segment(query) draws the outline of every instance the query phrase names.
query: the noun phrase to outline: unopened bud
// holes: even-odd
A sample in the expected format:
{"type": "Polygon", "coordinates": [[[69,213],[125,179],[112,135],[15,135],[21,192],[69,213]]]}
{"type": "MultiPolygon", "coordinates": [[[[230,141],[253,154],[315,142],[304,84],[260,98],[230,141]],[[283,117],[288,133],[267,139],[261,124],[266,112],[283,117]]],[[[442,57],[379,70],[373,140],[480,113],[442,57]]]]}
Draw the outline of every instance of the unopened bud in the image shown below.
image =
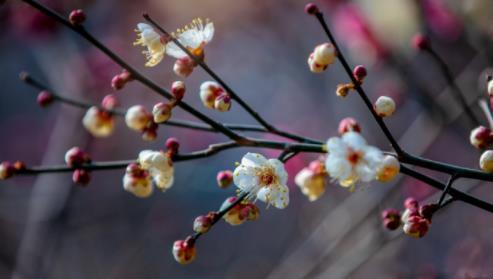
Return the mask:
{"type": "Polygon", "coordinates": [[[45,90],[43,90],[38,94],[37,99],[38,104],[42,107],[45,107],[52,103],[54,100],[54,95],[52,95],[49,91],[45,90]]]}
{"type": "Polygon", "coordinates": [[[146,141],[152,141],[156,139],[157,137],[157,131],[158,127],[157,124],[151,121],[150,120],[147,127],[143,129],[142,134],[142,139],[146,141]]]}
{"type": "Polygon", "coordinates": [[[213,212],[210,212],[206,215],[202,215],[197,217],[194,221],[193,226],[193,230],[198,233],[205,233],[209,231],[209,230],[212,226],[214,221],[217,217],[217,213],[213,212]]]}
{"type": "Polygon", "coordinates": [[[347,132],[356,132],[360,133],[361,131],[360,125],[358,123],[354,118],[348,117],[343,119],[339,122],[338,131],[341,136],[347,132]]]}
{"type": "Polygon", "coordinates": [[[381,182],[388,182],[394,179],[399,172],[400,170],[400,164],[398,160],[398,159],[393,156],[389,155],[386,155],[377,169],[376,174],[376,179],[381,182]]]}
{"type": "Polygon", "coordinates": [[[13,176],[16,170],[16,169],[12,163],[5,161],[1,163],[0,164],[0,180],[5,180],[13,176]]]}
{"type": "Polygon", "coordinates": [[[355,67],[353,71],[353,74],[356,79],[357,80],[361,82],[367,75],[367,71],[365,67],[363,65],[359,65],[355,67]]]}
{"type": "Polygon", "coordinates": [[[260,215],[260,211],[258,207],[255,204],[251,203],[246,203],[248,204],[243,204],[241,205],[240,214],[244,216],[245,219],[249,221],[253,221],[258,219],[260,215]]]}
{"type": "Polygon", "coordinates": [[[390,230],[394,230],[398,228],[401,224],[401,217],[400,212],[394,209],[387,209],[382,212],[382,217],[384,226],[388,229],[390,230]]]}
{"type": "Polygon", "coordinates": [[[102,107],[107,110],[112,110],[116,108],[119,104],[117,97],[113,94],[107,94],[103,99],[101,103],[102,107]]]}
{"type": "Polygon", "coordinates": [[[67,151],[65,155],[65,161],[68,166],[73,167],[79,166],[86,163],[89,163],[91,160],[88,154],[78,147],[73,147],[67,151]]]}
{"type": "Polygon", "coordinates": [[[200,96],[201,100],[205,107],[212,109],[214,108],[215,104],[216,98],[224,93],[224,89],[216,82],[212,81],[206,81],[201,84],[200,89],[200,96]]]}
{"type": "Polygon", "coordinates": [[[172,253],[176,261],[181,264],[187,264],[191,262],[195,259],[196,253],[195,241],[190,237],[186,238],[188,239],[183,240],[179,240],[175,241],[173,246],[172,253]]]}
{"type": "Polygon", "coordinates": [[[411,197],[408,197],[404,202],[404,207],[412,211],[417,211],[419,207],[419,202],[415,199],[411,197]]]}
{"type": "Polygon", "coordinates": [[[416,34],[412,39],[412,45],[415,49],[420,50],[422,50],[429,49],[431,46],[429,39],[425,36],[421,34],[416,34]]]}
{"type": "Polygon", "coordinates": [[[143,106],[139,105],[136,105],[129,108],[126,113],[125,118],[126,125],[132,130],[141,131],[148,125],[151,120],[151,116],[152,117],[149,113],[143,106]]]}
{"type": "Polygon", "coordinates": [[[386,117],[391,116],[394,112],[396,107],[395,103],[393,99],[387,96],[380,96],[377,100],[374,105],[375,112],[381,117],[386,117]]]}
{"type": "Polygon", "coordinates": [[[327,66],[328,65],[332,64],[336,59],[337,53],[335,48],[333,44],[329,43],[324,43],[315,47],[315,48],[313,52],[313,61],[316,63],[327,66]]]}
{"type": "Polygon", "coordinates": [[[172,108],[173,108],[171,104],[161,102],[159,103],[158,103],[154,106],[152,111],[153,117],[155,123],[162,123],[168,121],[172,114],[172,108]]]}
{"type": "Polygon", "coordinates": [[[177,101],[181,101],[183,98],[185,94],[186,90],[185,83],[181,81],[174,81],[171,87],[171,92],[174,97],[176,100],[177,101]]]}
{"type": "Polygon", "coordinates": [[[492,150],[488,150],[484,152],[483,152],[480,158],[480,163],[479,161],[480,168],[484,171],[489,173],[493,173],[493,152],[492,150]]]}
{"type": "Polygon", "coordinates": [[[419,210],[419,214],[424,218],[425,218],[429,221],[431,221],[433,214],[439,209],[438,204],[426,204],[428,205],[424,205],[420,206],[419,210]]]}
{"type": "Polygon", "coordinates": [[[305,5],[305,9],[304,9],[307,14],[312,15],[319,13],[319,10],[317,6],[313,3],[309,3],[305,5]]]}
{"type": "Polygon", "coordinates": [[[217,111],[224,112],[229,111],[231,107],[231,98],[228,94],[224,93],[219,96],[216,99],[214,103],[214,107],[217,111]]]}
{"type": "Polygon", "coordinates": [[[72,178],[73,182],[81,185],[82,186],[86,186],[88,183],[89,185],[90,179],[91,179],[90,174],[87,170],[81,169],[76,169],[73,173],[72,178]]]}
{"type": "Polygon", "coordinates": [[[492,131],[488,128],[484,126],[479,126],[472,130],[470,134],[470,143],[475,147],[479,149],[483,149],[488,147],[493,141],[493,135],[492,131]]]}
{"type": "Polygon", "coordinates": [[[219,171],[216,177],[217,182],[219,187],[224,189],[231,185],[233,181],[233,172],[229,170],[219,171]]]}
{"type": "MultiPolygon", "coordinates": [[[[235,226],[244,223],[246,220],[246,216],[240,213],[242,208],[240,204],[237,204],[227,212],[223,217],[224,220],[231,225],[235,226]]],[[[220,209],[221,210],[223,210],[227,208],[232,204],[236,202],[238,198],[233,196],[225,200],[222,205],[220,209]]]]}
{"type": "Polygon", "coordinates": [[[69,16],[69,20],[72,25],[79,25],[83,24],[86,19],[86,16],[83,10],[82,9],[78,9],[72,11],[69,16]]]}
{"type": "Polygon", "coordinates": [[[195,66],[196,66],[195,62],[189,57],[188,56],[183,58],[177,59],[174,65],[173,69],[175,73],[179,76],[184,78],[189,76],[193,71],[195,66]]]}
{"type": "Polygon", "coordinates": [[[428,232],[430,224],[428,220],[418,215],[416,215],[408,218],[407,222],[404,223],[403,230],[406,234],[412,237],[419,238],[423,237],[428,232]]]}
{"type": "Polygon", "coordinates": [[[178,153],[178,152],[180,145],[180,144],[177,138],[172,137],[167,139],[165,145],[167,149],[168,150],[172,153],[174,154],[178,153]]]}

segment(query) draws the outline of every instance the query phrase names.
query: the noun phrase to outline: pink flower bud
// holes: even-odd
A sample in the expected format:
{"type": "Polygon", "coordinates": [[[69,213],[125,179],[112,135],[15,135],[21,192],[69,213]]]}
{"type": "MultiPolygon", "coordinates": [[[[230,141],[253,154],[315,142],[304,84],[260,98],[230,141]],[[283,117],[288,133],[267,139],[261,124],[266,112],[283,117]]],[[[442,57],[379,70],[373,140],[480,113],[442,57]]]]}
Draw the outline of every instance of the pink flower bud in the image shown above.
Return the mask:
{"type": "Polygon", "coordinates": [[[422,50],[429,49],[431,46],[429,39],[425,36],[421,34],[416,34],[412,39],[412,45],[415,49],[420,50],[422,50]]]}
{"type": "MultiPolygon", "coordinates": [[[[231,225],[235,226],[244,223],[246,220],[246,216],[240,213],[242,208],[241,204],[237,204],[226,213],[223,217],[224,220],[231,225]]],[[[234,196],[225,200],[222,205],[220,209],[221,210],[223,210],[229,207],[232,203],[236,202],[238,198],[234,196]]]]}
{"type": "Polygon", "coordinates": [[[156,139],[157,137],[157,129],[158,127],[153,121],[149,122],[147,127],[143,129],[142,134],[142,139],[146,141],[152,141],[156,139]]]}
{"type": "Polygon", "coordinates": [[[72,25],[79,25],[83,24],[86,19],[86,16],[83,10],[82,9],[78,9],[72,11],[69,16],[69,20],[72,25]]]}
{"type": "Polygon", "coordinates": [[[210,212],[206,215],[202,215],[197,217],[194,221],[193,226],[193,230],[198,233],[205,233],[209,231],[209,230],[212,226],[214,221],[217,217],[217,213],[213,212],[210,212]]]}
{"type": "Polygon", "coordinates": [[[171,87],[171,92],[174,97],[176,100],[177,101],[181,101],[185,95],[186,89],[184,82],[180,81],[174,81],[171,87]]]}
{"type": "Polygon", "coordinates": [[[361,131],[360,125],[359,124],[354,118],[348,117],[343,119],[342,119],[339,124],[338,131],[340,135],[342,135],[346,133],[351,131],[360,133],[361,131]]]}
{"type": "Polygon", "coordinates": [[[419,214],[424,218],[425,218],[429,221],[431,221],[433,214],[439,209],[438,204],[428,204],[426,205],[420,206],[419,210],[419,214]]]}
{"type": "Polygon", "coordinates": [[[418,210],[419,206],[419,204],[417,200],[411,197],[408,197],[404,202],[404,207],[407,209],[415,211],[418,210]]]}
{"type": "Polygon", "coordinates": [[[153,118],[155,123],[163,123],[167,121],[172,115],[172,111],[173,105],[161,102],[154,105],[152,112],[153,116],[153,118]]]}
{"type": "Polygon", "coordinates": [[[49,91],[45,90],[43,90],[38,94],[37,99],[38,104],[42,107],[45,107],[52,103],[54,101],[54,97],[49,91]]]}
{"type": "Polygon", "coordinates": [[[177,59],[174,65],[173,69],[175,73],[176,74],[181,77],[185,78],[189,76],[193,71],[196,64],[189,56],[183,58],[177,59]]]}
{"type": "Polygon", "coordinates": [[[170,152],[174,154],[178,153],[178,152],[180,145],[180,144],[177,138],[172,137],[167,139],[165,145],[167,149],[167,150],[172,151],[170,152]]]}
{"type": "Polygon", "coordinates": [[[307,4],[306,4],[304,9],[306,13],[310,15],[314,15],[320,12],[317,6],[313,3],[309,3],[307,4]]]}
{"type": "Polygon", "coordinates": [[[115,109],[119,104],[117,97],[113,94],[109,94],[105,96],[102,101],[101,104],[104,109],[111,110],[115,109]]]}
{"type": "Polygon", "coordinates": [[[87,170],[81,169],[76,169],[73,173],[72,178],[73,182],[81,185],[82,186],[86,186],[88,183],[89,185],[90,179],[91,179],[90,174],[87,170]]]}
{"type": "Polygon", "coordinates": [[[412,237],[419,238],[423,237],[428,231],[429,229],[430,224],[428,220],[418,215],[416,215],[408,218],[407,222],[404,223],[403,230],[406,234],[412,237]]]}
{"type": "Polygon", "coordinates": [[[493,141],[493,135],[492,131],[488,128],[484,126],[479,126],[472,130],[470,134],[470,143],[475,147],[479,149],[483,149],[488,147],[493,141]]]}
{"type": "Polygon", "coordinates": [[[363,65],[359,65],[355,67],[353,71],[353,74],[356,79],[357,80],[361,82],[367,75],[367,71],[365,67],[363,65]]]}
{"type": "Polygon", "coordinates": [[[123,88],[125,86],[126,82],[121,76],[122,75],[118,74],[113,77],[111,81],[111,87],[115,90],[119,90],[123,88]]]}
{"type": "Polygon", "coordinates": [[[176,261],[181,264],[187,264],[191,262],[195,259],[196,253],[195,241],[190,237],[186,238],[188,239],[183,240],[179,240],[175,241],[173,246],[172,253],[176,261]]]}
{"type": "Polygon", "coordinates": [[[15,166],[9,162],[5,161],[1,163],[0,164],[0,180],[5,180],[13,176],[16,170],[15,166]]]}
{"type": "Polygon", "coordinates": [[[68,166],[73,167],[79,166],[86,163],[89,163],[91,160],[88,154],[78,147],[73,147],[67,151],[65,155],[65,161],[68,166]]]}
{"type": "Polygon", "coordinates": [[[233,183],[233,172],[229,170],[219,171],[216,177],[217,182],[220,188],[226,188],[233,183]]]}
{"type": "Polygon", "coordinates": [[[217,111],[224,112],[229,111],[231,107],[232,101],[231,103],[231,98],[228,94],[224,93],[217,97],[214,103],[214,107],[217,111]]]}
{"type": "Polygon", "coordinates": [[[314,160],[313,162],[312,160],[308,166],[308,169],[312,171],[313,173],[317,175],[318,174],[326,174],[325,166],[324,162],[323,162],[319,160],[314,160]]]}
{"type": "Polygon", "coordinates": [[[133,78],[130,72],[129,72],[125,69],[123,69],[119,76],[120,76],[120,77],[125,83],[129,82],[133,80],[133,78]]]}
{"type": "Polygon", "coordinates": [[[401,224],[401,219],[400,212],[394,209],[387,209],[382,212],[382,216],[384,227],[390,230],[394,230],[398,228],[401,224]]]}
{"type": "Polygon", "coordinates": [[[249,221],[253,221],[258,219],[260,215],[260,211],[258,207],[254,204],[252,203],[249,203],[245,204],[241,204],[240,215],[244,216],[242,217],[249,221]]]}

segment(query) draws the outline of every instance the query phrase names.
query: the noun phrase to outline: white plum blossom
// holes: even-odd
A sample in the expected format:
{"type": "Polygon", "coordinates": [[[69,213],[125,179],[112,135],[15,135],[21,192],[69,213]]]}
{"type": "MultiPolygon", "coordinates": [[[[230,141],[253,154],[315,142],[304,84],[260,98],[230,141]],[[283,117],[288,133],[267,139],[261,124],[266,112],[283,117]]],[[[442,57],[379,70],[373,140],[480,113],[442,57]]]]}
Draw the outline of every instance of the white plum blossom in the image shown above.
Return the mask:
{"type": "Polygon", "coordinates": [[[172,161],[169,155],[160,151],[144,150],[139,153],[138,162],[142,168],[148,171],[152,177],[156,187],[163,191],[167,190],[172,186],[174,179],[174,169],[172,161]]]}
{"type": "Polygon", "coordinates": [[[276,159],[267,159],[260,154],[254,153],[246,153],[243,157],[239,166],[234,170],[233,177],[234,183],[241,191],[249,193],[249,198],[254,197],[275,207],[281,209],[285,208],[289,203],[289,189],[287,185],[288,174],[285,170],[282,162],[276,159]]]}
{"type": "Polygon", "coordinates": [[[134,105],[128,109],[125,115],[125,121],[127,126],[131,129],[137,131],[141,131],[145,128],[146,128],[149,122],[152,118],[152,115],[141,105],[134,105]]]}
{"type": "Polygon", "coordinates": [[[83,125],[93,136],[98,137],[105,137],[110,136],[114,129],[114,124],[115,122],[113,116],[109,113],[95,106],[91,106],[87,111],[82,120],[83,125]]]}
{"type": "MultiPolygon", "coordinates": [[[[202,19],[198,18],[193,20],[191,24],[184,27],[184,28],[177,31],[177,34],[173,34],[174,37],[194,55],[198,57],[202,57],[205,45],[209,43],[212,39],[214,34],[214,27],[213,23],[206,20],[205,23],[202,19]]],[[[170,42],[167,47],[166,53],[171,56],[180,59],[184,58],[188,56],[178,45],[173,42],[170,42]]]]}
{"type": "Polygon", "coordinates": [[[139,23],[137,26],[138,37],[134,45],[139,45],[143,46],[148,49],[142,52],[146,56],[147,62],[144,66],[151,67],[155,66],[160,63],[164,56],[166,52],[167,44],[161,40],[160,34],[155,31],[149,24],[143,23],[139,23]]]}
{"type": "Polygon", "coordinates": [[[143,169],[142,167],[135,163],[133,163],[127,166],[125,174],[123,178],[123,187],[125,191],[127,191],[140,198],[147,198],[153,193],[153,189],[151,177],[148,171],[143,169]]]}
{"type": "Polygon", "coordinates": [[[363,137],[358,132],[348,132],[340,137],[332,137],[327,142],[328,155],[326,159],[326,169],[329,175],[334,179],[338,180],[340,185],[344,187],[354,186],[355,183],[360,180],[364,182],[368,182],[375,179],[377,170],[383,159],[383,154],[378,148],[368,145],[363,137]]]}

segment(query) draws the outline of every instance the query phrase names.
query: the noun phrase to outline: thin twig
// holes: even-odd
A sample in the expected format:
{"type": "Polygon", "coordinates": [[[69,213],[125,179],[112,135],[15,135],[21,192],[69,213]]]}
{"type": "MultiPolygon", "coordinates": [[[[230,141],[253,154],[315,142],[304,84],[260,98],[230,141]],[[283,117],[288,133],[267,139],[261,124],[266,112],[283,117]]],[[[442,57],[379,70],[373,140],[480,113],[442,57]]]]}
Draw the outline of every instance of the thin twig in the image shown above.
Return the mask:
{"type": "Polygon", "coordinates": [[[441,207],[443,203],[446,196],[451,188],[454,181],[455,181],[456,177],[455,175],[451,175],[449,178],[449,179],[439,198],[437,203],[438,207],[441,207]]]}

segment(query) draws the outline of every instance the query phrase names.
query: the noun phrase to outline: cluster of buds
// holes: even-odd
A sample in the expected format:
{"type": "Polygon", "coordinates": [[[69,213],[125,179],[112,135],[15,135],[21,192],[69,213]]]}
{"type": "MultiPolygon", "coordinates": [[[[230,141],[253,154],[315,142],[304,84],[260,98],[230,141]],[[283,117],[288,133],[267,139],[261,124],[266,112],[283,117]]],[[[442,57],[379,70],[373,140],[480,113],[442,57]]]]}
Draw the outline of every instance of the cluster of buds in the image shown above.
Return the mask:
{"type": "Polygon", "coordinates": [[[67,165],[75,169],[73,173],[72,178],[73,182],[83,186],[87,185],[90,181],[91,177],[89,171],[81,167],[82,165],[90,163],[91,159],[88,153],[84,152],[81,148],[77,147],[72,147],[66,152],[65,157],[65,161],[67,165]]]}
{"type": "Polygon", "coordinates": [[[377,114],[381,117],[388,117],[392,115],[395,111],[396,107],[396,105],[394,101],[391,97],[385,96],[380,96],[376,101],[374,105],[374,109],[377,114]]]}
{"type": "Polygon", "coordinates": [[[300,188],[303,194],[307,196],[310,201],[314,201],[321,197],[324,194],[326,187],[328,175],[323,161],[319,160],[316,160],[311,162],[308,166],[302,169],[296,176],[294,181],[300,188]]]}
{"type": "Polygon", "coordinates": [[[82,120],[83,125],[89,133],[96,137],[106,137],[112,134],[114,130],[115,122],[114,116],[111,112],[118,104],[118,100],[113,94],[109,94],[104,97],[101,103],[101,107],[93,106],[88,109],[82,120]]]}
{"type": "Polygon", "coordinates": [[[311,72],[316,73],[320,73],[328,68],[327,67],[335,61],[337,57],[337,52],[333,44],[329,43],[322,43],[324,44],[317,45],[314,49],[312,53],[310,54],[307,62],[309,66],[311,72]]]}
{"type": "Polygon", "coordinates": [[[127,191],[140,198],[144,198],[148,197],[152,194],[153,190],[152,182],[151,177],[149,171],[142,168],[138,163],[132,163],[127,166],[123,180],[123,187],[125,191],[127,191]]]}
{"type": "Polygon", "coordinates": [[[55,99],[55,97],[52,93],[47,90],[43,90],[39,92],[37,96],[37,103],[42,107],[46,107],[52,103],[55,99]]]}
{"type": "MultiPolygon", "coordinates": [[[[234,226],[243,224],[246,221],[252,221],[257,220],[260,214],[260,211],[256,205],[250,202],[246,201],[241,201],[243,202],[237,204],[230,209],[223,217],[226,222],[234,226]]],[[[237,201],[238,197],[233,196],[226,199],[221,206],[220,211],[223,211],[237,201]]]]}
{"type": "Polygon", "coordinates": [[[153,120],[153,114],[149,113],[144,106],[140,105],[134,105],[127,110],[125,117],[125,122],[128,127],[133,130],[141,133],[144,140],[149,141],[155,140],[157,136],[157,130],[158,126],[153,120]]]}
{"type": "Polygon", "coordinates": [[[181,264],[187,264],[191,262],[195,259],[196,255],[195,239],[193,237],[189,236],[184,240],[178,240],[174,242],[172,250],[172,253],[176,261],[181,264]]]}
{"type": "Polygon", "coordinates": [[[419,205],[418,201],[413,198],[407,198],[404,203],[405,210],[401,213],[395,209],[387,209],[382,212],[383,225],[390,230],[395,230],[403,225],[403,232],[412,237],[419,238],[423,237],[428,232],[433,214],[437,211],[438,207],[437,204],[419,205]]]}
{"type": "Polygon", "coordinates": [[[216,179],[217,183],[220,188],[224,189],[230,186],[233,182],[233,172],[229,170],[219,171],[216,177],[216,179]]]}
{"type": "Polygon", "coordinates": [[[132,76],[131,75],[127,70],[123,70],[121,73],[114,76],[111,81],[111,87],[115,90],[119,90],[123,88],[129,82],[133,80],[132,76]]]}
{"type": "Polygon", "coordinates": [[[479,126],[472,130],[470,134],[470,143],[476,148],[480,149],[484,149],[486,148],[493,143],[493,132],[488,128],[484,126],[479,126]]]}
{"type": "Polygon", "coordinates": [[[216,82],[212,81],[206,81],[201,84],[200,89],[200,97],[202,102],[204,106],[210,109],[214,109],[221,112],[225,112],[230,110],[232,102],[230,95],[216,82]]]}

